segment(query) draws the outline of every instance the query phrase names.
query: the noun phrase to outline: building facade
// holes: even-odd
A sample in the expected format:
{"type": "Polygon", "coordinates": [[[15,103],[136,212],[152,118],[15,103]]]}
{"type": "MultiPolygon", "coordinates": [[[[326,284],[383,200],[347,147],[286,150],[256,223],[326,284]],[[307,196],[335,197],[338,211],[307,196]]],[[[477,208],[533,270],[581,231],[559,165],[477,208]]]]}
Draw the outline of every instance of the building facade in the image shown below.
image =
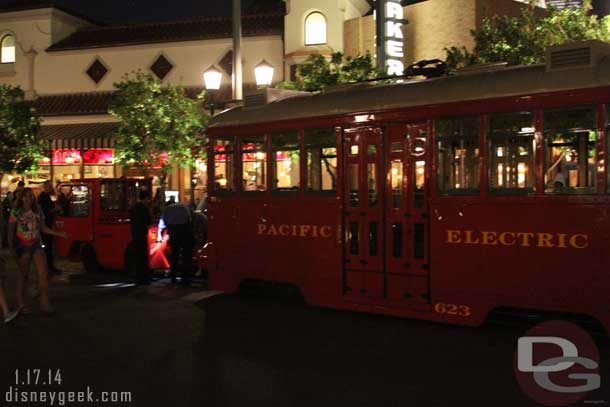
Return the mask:
{"type": "MultiPolygon", "coordinates": [[[[203,88],[202,73],[213,64],[223,71],[223,85],[216,96],[217,100],[231,100],[232,44],[232,22],[226,18],[208,18],[122,26],[104,26],[86,17],[39,0],[23,0],[15,6],[0,7],[0,83],[21,87],[42,118],[42,136],[51,142],[52,149],[42,162],[38,174],[26,174],[26,180],[33,183],[48,179],[56,182],[79,178],[116,177],[123,175],[155,175],[122,168],[114,163],[112,133],[118,122],[106,112],[116,84],[125,75],[138,70],[153,74],[164,82],[184,86],[189,94],[198,94],[203,88]]],[[[337,50],[351,57],[368,52],[375,55],[375,24],[371,0],[286,0],[285,11],[242,17],[242,51],[245,95],[255,88],[254,67],[264,59],[274,67],[273,83],[290,80],[296,66],[311,54],[329,55],[337,50]]],[[[497,14],[518,15],[523,4],[515,0],[428,0],[403,8],[408,24],[404,25],[405,65],[423,59],[445,58],[444,48],[454,45],[471,48],[474,44],[469,31],[478,27],[483,17],[497,14]]],[[[169,189],[179,191],[181,200],[201,194],[206,182],[202,165],[194,171],[174,169],[169,179],[169,189]]],[[[18,175],[6,175],[0,185],[3,193],[13,188],[18,175]]]]}

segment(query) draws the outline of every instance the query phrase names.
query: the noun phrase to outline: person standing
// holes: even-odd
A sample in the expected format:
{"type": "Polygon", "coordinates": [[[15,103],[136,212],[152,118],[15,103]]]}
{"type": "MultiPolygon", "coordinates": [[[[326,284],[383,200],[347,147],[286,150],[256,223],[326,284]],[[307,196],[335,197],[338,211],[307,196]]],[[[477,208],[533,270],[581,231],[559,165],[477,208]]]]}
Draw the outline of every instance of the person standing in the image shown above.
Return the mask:
{"type": "MultiPolygon", "coordinates": [[[[38,197],[38,204],[44,216],[45,224],[49,229],[53,229],[55,226],[55,220],[58,210],[51,197],[54,193],[54,189],[52,185],[51,181],[45,181],[43,185],[43,190],[38,197]]],[[[61,274],[61,271],[55,267],[54,254],[54,236],[42,232],[42,240],[46,256],[49,274],[52,276],[61,274]]]]}
{"type": "Polygon", "coordinates": [[[12,192],[9,191],[5,197],[2,202],[2,210],[1,214],[2,224],[2,248],[8,248],[8,221],[13,203],[12,192]]]}
{"type": "Polygon", "coordinates": [[[19,268],[17,282],[17,304],[21,314],[30,312],[25,301],[25,292],[28,274],[33,260],[38,275],[40,309],[43,314],[50,315],[55,313],[49,302],[48,283],[48,273],[46,259],[41,238],[42,233],[60,237],[67,238],[67,234],[47,227],[44,221],[44,216],[39,209],[31,188],[24,188],[17,198],[9,220],[9,235],[16,237],[9,240],[9,248],[15,257],[19,268]]]}
{"type": "Polygon", "coordinates": [[[19,181],[16,188],[13,192],[12,199],[13,205],[13,207],[20,194],[25,187],[25,182],[23,181],[19,181]]]}
{"type": "Polygon", "coordinates": [[[162,232],[166,227],[169,237],[170,254],[169,259],[172,283],[175,283],[178,274],[182,274],[182,283],[187,285],[190,284],[192,263],[193,243],[193,239],[191,225],[191,215],[190,210],[187,205],[178,202],[170,205],[165,208],[159,222],[158,235],[158,242],[162,241],[162,232]]]}
{"type": "Polygon", "coordinates": [[[150,195],[148,191],[143,190],[139,192],[138,201],[130,208],[130,212],[132,239],[132,248],[133,246],[132,256],[127,257],[127,261],[131,262],[136,271],[136,279],[138,284],[145,285],[150,283],[151,277],[151,273],[149,265],[149,251],[148,232],[149,226],[152,222],[152,217],[150,211],[150,195]]]}

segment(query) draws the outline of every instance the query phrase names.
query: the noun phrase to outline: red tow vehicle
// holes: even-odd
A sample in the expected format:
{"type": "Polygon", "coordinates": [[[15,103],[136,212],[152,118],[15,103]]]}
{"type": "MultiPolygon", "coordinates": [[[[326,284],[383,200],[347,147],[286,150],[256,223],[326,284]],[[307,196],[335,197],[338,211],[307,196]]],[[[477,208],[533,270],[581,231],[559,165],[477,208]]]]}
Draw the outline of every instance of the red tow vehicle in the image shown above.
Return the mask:
{"type": "MultiPolygon", "coordinates": [[[[58,199],[61,211],[56,220],[57,229],[67,232],[70,238],[56,240],[57,255],[61,257],[79,258],[87,272],[94,272],[102,269],[114,269],[125,270],[130,249],[131,228],[128,210],[136,200],[140,190],[151,190],[152,185],[150,179],[122,179],[94,179],[76,180],[60,184],[58,199]]],[[[166,243],[157,243],[157,229],[155,224],[149,228],[150,246],[149,266],[153,269],[168,269],[169,265],[165,255],[166,243]]]]}

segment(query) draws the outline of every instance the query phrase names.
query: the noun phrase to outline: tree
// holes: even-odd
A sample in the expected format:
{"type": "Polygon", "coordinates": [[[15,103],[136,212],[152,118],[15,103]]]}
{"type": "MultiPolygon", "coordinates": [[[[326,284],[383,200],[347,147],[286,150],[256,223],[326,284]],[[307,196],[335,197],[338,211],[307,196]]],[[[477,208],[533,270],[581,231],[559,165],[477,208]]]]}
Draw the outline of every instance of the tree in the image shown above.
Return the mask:
{"type": "Polygon", "coordinates": [[[34,170],[48,147],[46,143],[39,139],[40,118],[35,115],[35,111],[25,102],[23,91],[18,87],[1,84],[0,89],[0,180],[5,173],[15,172],[20,173],[34,170]]]}
{"type": "Polygon", "coordinates": [[[595,39],[605,41],[610,41],[610,17],[605,17],[600,20],[597,16],[588,14],[591,9],[591,0],[585,0],[581,8],[558,10],[551,8],[548,14],[538,18],[534,4],[523,7],[520,17],[498,16],[483,19],[480,29],[470,31],[476,43],[473,52],[469,52],[465,47],[459,48],[455,46],[445,49],[447,56],[446,61],[449,68],[454,68],[483,63],[506,62],[510,65],[544,63],[544,52],[547,47],[574,41],[590,40],[595,39]]]}
{"type": "Polygon", "coordinates": [[[338,84],[359,82],[375,78],[381,76],[376,69],[370,54],[362,56],[344,58],[342,53],[338,52],[332,54],[330,61],[322,55],[313,54],[308,56],[305,62],[297,67],[297,82],[280,83],[279,87],[283,88],[310,91],[317,91],[338,84]]]}
{"type": "Polygon", "coordinates": [[[114,94],[108,111],[121,121],[114,133],[116,161],[124,165],[133,165],[144,168],[151,168],[160,164],[162,173],[161,182],[163,188],[169,170],[175,164],[184,167],[192,167],[197,156],[195,151],[197,147],[204,145],[205,141],[202,132],[209,119],[201,105],[204,94],[199,95],[196,100],[187,97],[183,88],[170,85],[164,87],[161,81],[150,75],[138,72],[123,77],[123,81],[115,84],[118,91],[114,94]]]}

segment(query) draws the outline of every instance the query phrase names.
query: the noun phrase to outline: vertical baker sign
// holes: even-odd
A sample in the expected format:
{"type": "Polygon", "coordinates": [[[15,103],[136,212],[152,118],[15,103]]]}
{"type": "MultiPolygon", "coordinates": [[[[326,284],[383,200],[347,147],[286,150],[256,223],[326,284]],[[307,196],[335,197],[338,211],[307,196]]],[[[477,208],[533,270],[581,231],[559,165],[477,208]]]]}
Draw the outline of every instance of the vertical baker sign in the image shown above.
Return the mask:
{"type": "Polygon", "coordinates": [[[379,69],[384,71],[390,76],[402,76],[404,72],[404,66],[403,62],[404,54],[404,37],[402,27],[406,22],[404,18],[404,11],[400,1],[384,0],[376,0],[376,24],[377,64],[379,69]]]}

